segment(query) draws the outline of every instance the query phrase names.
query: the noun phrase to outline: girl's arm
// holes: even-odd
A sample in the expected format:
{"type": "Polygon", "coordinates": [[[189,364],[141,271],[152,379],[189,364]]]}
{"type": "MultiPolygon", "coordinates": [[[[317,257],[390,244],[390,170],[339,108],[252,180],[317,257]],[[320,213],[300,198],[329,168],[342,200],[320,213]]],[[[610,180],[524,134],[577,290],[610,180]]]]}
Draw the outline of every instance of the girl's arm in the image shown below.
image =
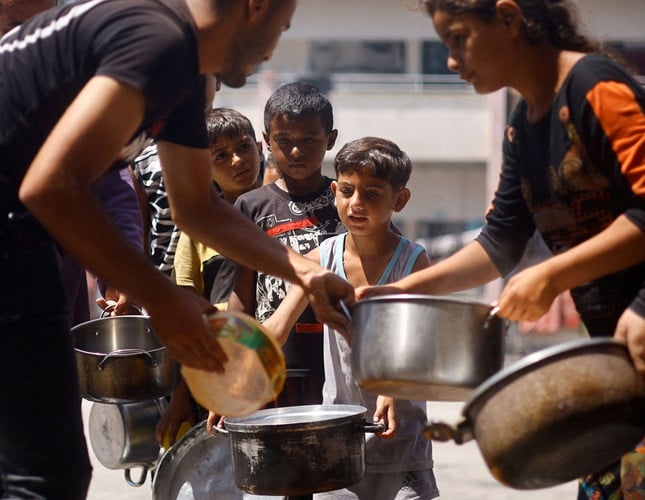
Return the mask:
{"type": "Polygon", "coordinates": [[[357,289],[356,296],[357,300],[367,297],[392,293],[414,293],[436,295],[442,295],[477,287],[499,277],[499,272],[479,242],[473,241],[454,255],[438,263],[414,272],[402,279],[385,286],[357,289]]]}
{"type": "Polygon", "coordinates": [[[534,321],[540,318],[548,309],[554,298],[564,291],[598,278],[633,266],[645,260],[645,233],[623,214],[602,232],[571,249],[523,271],[511,278],[499,297],[500,315],[511,320],[522,320],[534,321]]]}

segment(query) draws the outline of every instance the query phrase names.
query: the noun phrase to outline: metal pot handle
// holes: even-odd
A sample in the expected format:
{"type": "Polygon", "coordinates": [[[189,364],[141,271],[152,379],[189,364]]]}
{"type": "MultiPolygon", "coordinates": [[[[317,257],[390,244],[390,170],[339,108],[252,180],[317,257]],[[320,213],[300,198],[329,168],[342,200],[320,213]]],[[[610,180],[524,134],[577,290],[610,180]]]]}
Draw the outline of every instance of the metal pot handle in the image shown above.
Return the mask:
{"type": "Polygon", "coordinates": [[[117,349],[105,355],[102,360],[98,364],[98,369],[103,370],[105,364],[109,358],[117,356],[132,355],[145,354],[149,358],[151,362],[153,367],[157,364],[153,356],[147,351],[139,349],[117,349]]]}
{"type": "Polygon", "coordinates": [[[125,479],[128,485],[134,487],[139,487],[145,483],[146,478],[148,470],[148,466],[142,466],[142,471],[138,481],[132,480],[131,475],[131,469],[124,469],[124,475],[125,479]]]}
{"type": "Polygon", "coordinates": [[[424,428],[423,432],[425,439],[443,442],[449,441],[451,438],[457,444],[461,444],[474,439],[474,436],[472,428],[470,424],[466,419],[462,419],[457,425],[451,425],[442,421],[430,420],[424,428]]]}
{"type": "Polygon", "coordinates": [[[500,309],[501,308],[498,305],[492,306],[487,315],[484,321],[483,326],[484,329],[488,329],[489,326],[492,319],[496,316],[500,309]]]}
{"type": "Polygon", "coordinates": [[[351,324],[352,322],[352,317],[349,309],[345,303],[344,300],[340,299],[338,303],[340,307],[341,310],[346,317],[351,324]]]}
{"type": "Polygon", "coordinates": [[[367,432],[376,433],[384,431],[386,428],[386,424],[382,423],[359,422],[357,425],[363,432],[367,432]]]}
{"type": "MultiPolygon", "coordinates": [[[[116,304],[111,304],[101,311],[100,318],[103,318],[109,313],[116,308],[116,304]]],[[[138,311],[140,315],[144,314],[142,308],[137,305],[133,304],[128,304],[129,307],[134,309],[138,311]]]]}

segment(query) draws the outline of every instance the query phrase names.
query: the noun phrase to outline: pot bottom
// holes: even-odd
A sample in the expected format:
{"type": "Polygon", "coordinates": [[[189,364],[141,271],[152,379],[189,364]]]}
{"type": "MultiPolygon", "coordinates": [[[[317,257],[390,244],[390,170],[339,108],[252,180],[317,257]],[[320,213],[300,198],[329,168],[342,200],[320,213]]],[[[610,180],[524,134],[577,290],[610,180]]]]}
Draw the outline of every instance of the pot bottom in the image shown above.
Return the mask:
{"type": "MultiPolygon", "coordinates": [[[[645,434],[645,423],[642,418],[620,418],[620,408],[605,408],[604,411],[598,411],[555,422],[537,432],[520,439],[497,454],[492,453],[480,443],[482,453],[493,476],[503,484],[516,489],[539,489],[559,485],[599,471],[620,459],[621,456],[635,447],[645,434]]],[[[644,415],[642,411],[636,414],[644,415]]]]}
{"type": "Polygon", "coordinates": [[[473,387],[458,385],[389,380],[381,379],[368,379],[360,382],[359,385],[365,390],[373,393],[385,395],[396,398],[417,401],[466,401],[475,388],[473,387]]]}
{"type": "Polygon", "coordinates": [[[299,452],[284,453],[284,448],[271,458],[272,451],[266,450],[262,457],[261,461],[255,462],[256,468],[249,467],[250,463],[244,458],[240,459],[240,453],[233,451],[233,468],[235,472],[235,485],[244,492],[256,495],[287,496],[295,496],[326,492],[346,488],[360,481],[364,475],[364,463],[360,456],[355,458],[348,456],[329,461],[329,456],[320,455],[316,457],[315,452],[304,445],[299,452]],[[304,454],[299,459],[300,452],[304,454]]]}

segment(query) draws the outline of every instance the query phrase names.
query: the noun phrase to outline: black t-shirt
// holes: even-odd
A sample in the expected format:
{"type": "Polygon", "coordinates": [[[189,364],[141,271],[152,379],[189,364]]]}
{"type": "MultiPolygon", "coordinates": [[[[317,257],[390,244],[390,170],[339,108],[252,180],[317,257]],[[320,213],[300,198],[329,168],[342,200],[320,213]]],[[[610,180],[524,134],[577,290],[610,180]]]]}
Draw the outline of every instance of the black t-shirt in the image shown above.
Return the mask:
{"type": "MultiPolygon", "coordinates": [[[[146,113],[140,128],[133,138],[133,142],[143,135],[192,147],[207,147],[208,143],[204,122],[205,94],[204,78],[199,73],[195,28],[184,0],[88,0],[58,7],[39,14],[4,36],[0,41],[0,183],[0,194],[15,195],[24,173],[42,144],[65,110],[89,80],[96,75],[108,76],[140,90],[147,99],[146,113]]],[[[136,146],[124,149],[121,160],[129,160],[142,149],[136,146]]]]}
{"type": "MultiPolygon", "coordinates": [[[[316,248],[326,239],[347,231],[340,220],[334,202],[334,196],[330,187],[332,179],[326,178],[324,182],[317,191],[307,196],[295,196],[280,189],[275,183],[269,184],[240,195],[234,205],[269,235],[303,255],[316,248]]],[[[287,368],[309,368],[322,374],[322,324],[316,330],[317,321],[312,308],[308,307],[298,321],[283,348],[287,362],[287,368]]],[[[259,271],[257,275],[255,316],[261,323],[272,315],[286,295],[289,285],[284,280],[259,271]]]]}
{"type": "MultiPolygon", "coordinates": [[[[643,135],[645,124],[645,90],[616,63],[597,55],[587,55],[573,67],[559,91],[549,112],[536,123],[527,122],[527,104],[522,100],[510,115],[504,142],[504,162],[498,187],[484,230],[478,239],[502,274],[508,274],[519,261],[529,239],[537,228],[552,253],[557,254],[566,251],[596,235],[609,226],[618,216],[624,214],[645,232],[645,179],[643,135]]],[[[645,262],[631,268],[584,284],[571,290],[576,306],[592,335],[612,335],[618,318],[627,305],[645,316],[645,262]]]]}

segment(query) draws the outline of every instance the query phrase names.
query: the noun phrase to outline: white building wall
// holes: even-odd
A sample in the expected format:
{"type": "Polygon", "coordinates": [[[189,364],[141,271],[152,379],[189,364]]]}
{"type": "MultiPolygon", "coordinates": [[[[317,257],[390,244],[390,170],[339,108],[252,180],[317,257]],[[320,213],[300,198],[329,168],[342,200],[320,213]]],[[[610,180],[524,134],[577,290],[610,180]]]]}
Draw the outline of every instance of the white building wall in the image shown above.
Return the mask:
{"type": "MultiPolygon", "coordinates": [[[[466,85],[426,87],[372,87],[359,85],[337,86],[329,93],[339,134],[337,145],[327,156],[325,170],[331,176],[329,166],[337,149],[348,140],[367,135],[377,135],[393,140],[412,157],[415,166],[410,184],[413,194],[412,199],[404,214],[406,229],[419,220],[450,221],[481,219],[490,201],[498,176],[505,111],[505,98],[502,92],[492,96],[478,96],[466,85]]],[[[232,106],[250,117],[260,137],[263,128],[262,111],[266,100],[279,81],[271,78],[275,75],[284,78],[287,73],[294,79],[307,73],[308,44],[313,40],[356,39],[406,40],[408,69],[411,74],[418,73],[420,40],[435,40],[436,36],[429,18],[416,10],[416,0],[300,0],[290,29],[285,33],[271,61],[263,65],[259,82],[237,90],[225,89],[216,96],[215,106],[232,106]]],[[[645,42],[645,0],[576,0],[583,24],[591,35],[603,39],[645,42]]]]}

